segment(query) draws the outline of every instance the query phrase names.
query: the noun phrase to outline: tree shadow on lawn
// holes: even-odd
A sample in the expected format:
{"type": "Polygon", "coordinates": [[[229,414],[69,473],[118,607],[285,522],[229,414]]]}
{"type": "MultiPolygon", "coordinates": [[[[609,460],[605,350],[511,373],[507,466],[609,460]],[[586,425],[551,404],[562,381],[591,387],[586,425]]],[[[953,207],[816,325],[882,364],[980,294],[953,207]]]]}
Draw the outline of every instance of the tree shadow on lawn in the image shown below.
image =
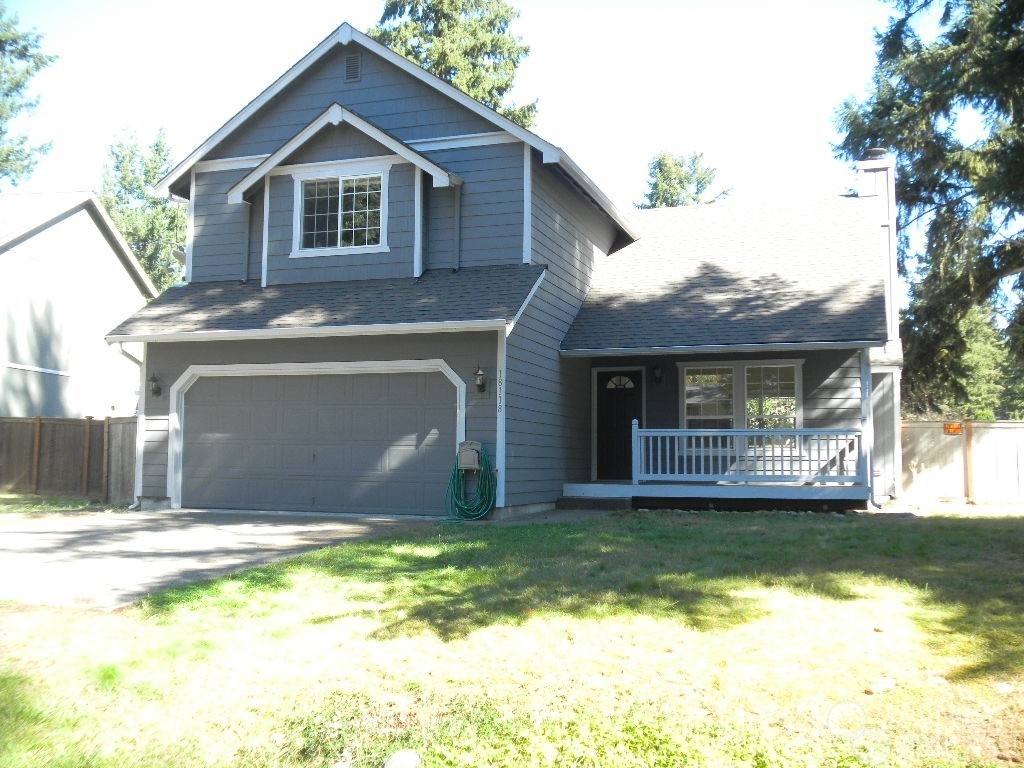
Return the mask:
{"type": "Polygon", "coordinates": [[[833,600],[855,600],[880,583],[912,589],[920,608],[914,618],[939,644],[965,643],[976,662],[957,673],[964,678],[1024,669],[1024,518],[919,518],[890,516],[734,515],[628,512],[577,524],[487,525],[446,526],[372,541],[350,542],[213,582],[154,595],[145,607],[158,613],[195,600],[216,602],[221,584],[232,583],[253,594],[288,589],[299,572],[314,572],[366,589],[374,608],[364,609],[350,602],[342,613],[313,616],[308,621],[322,624],[362,610],[386,622],[375,634],[382,639],[431,631],[448,641],[494,624],[517,624],[539,615],[566,615],[581,618],[632,615],[679,618],[699,631],[727,629],[755,619],[767,610],[752,589],[770,586],[833,600]]]}

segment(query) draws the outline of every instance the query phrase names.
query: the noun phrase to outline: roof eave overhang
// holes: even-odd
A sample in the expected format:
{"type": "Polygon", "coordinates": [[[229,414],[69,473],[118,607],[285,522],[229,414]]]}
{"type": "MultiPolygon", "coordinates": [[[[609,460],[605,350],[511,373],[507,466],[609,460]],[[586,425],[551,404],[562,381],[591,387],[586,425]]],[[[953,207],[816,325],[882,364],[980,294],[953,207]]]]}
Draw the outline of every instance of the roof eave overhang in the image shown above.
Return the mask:
{"type": "Polygon", "coordinates": [[[505,330],[508,321],[503,318],[416,323],[401,323],[250,329],[150,332],[119,334],[110,334],[104,338],[108,344],[131,342],[185,342],[234,341],[379,335],[434,333],[505,330]]]}
{"type": "Polygon", "coordinates": [[[0,251],[8,250],[75,214],[80,211],[86,211],[99,229],[143,297],[147,299],[154,299],[160,293],[139,262],[132,249],[111,218],[105,207],[95,194],[87,193],[70,204],[49,211],[39,220],[29,223],[15,235],[10,236],[0,241],[0,251]]]}
{"type": "Polygon", "coordinates": [[[714,345],[675,345],[640,347],[564,349],[559,352],[563,357],[585,357],[644,356],[674,354],[685,355],[710,354],[737,352],[747,353],[754,352],[788,352],[834,350],[854,350],[885,346],[885,341],[880,339],[864,340],[824,341],[810,342],[730,344],[714,345]]]}

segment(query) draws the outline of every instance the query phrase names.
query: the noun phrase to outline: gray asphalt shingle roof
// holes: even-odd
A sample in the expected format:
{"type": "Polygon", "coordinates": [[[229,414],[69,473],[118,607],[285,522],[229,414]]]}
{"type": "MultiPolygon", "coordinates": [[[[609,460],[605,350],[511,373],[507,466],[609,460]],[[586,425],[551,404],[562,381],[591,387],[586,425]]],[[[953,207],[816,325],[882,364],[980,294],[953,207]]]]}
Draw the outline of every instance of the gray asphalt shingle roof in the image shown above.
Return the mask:
{"type": "Polygon", "coordinates": [[[300,336],[302,330],[389,324],[411,324],[476,321],[506,321],[514,318],[545,267],[539,265],[516,265],[428,271],[420,279],[405,278],[281,285],[261,289],[258,281],[194,283],[171,288],[109,333],[108,340],[129,337],[156,337],[189,333],[206,334],[222,332],[265,331],[287,333],[293,330],[300,336]]]}
{"type": "Polygon", "coordinates": [[[887,336],[883,277],[886,271],[875,199],[837,198],[811,202],[746,205],[731,203],[638,211],[634,218],[641,239],[607,257],[596,266],[592,286],[562,345],[564,351],[664,348],[668,347],[801,344],[830,342],[881,341],[887,336]]]}

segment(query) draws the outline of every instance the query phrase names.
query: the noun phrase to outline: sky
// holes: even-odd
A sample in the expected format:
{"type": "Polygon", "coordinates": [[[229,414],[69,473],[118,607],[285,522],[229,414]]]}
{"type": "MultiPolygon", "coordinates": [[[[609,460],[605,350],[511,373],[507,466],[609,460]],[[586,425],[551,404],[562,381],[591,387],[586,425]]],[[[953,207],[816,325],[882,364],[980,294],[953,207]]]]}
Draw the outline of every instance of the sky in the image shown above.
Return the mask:
{"type": "MultiPolygon", "coordinates": [[[[840,194],[853,186],[851,166],[834,158],[836,108],[847,98],[867,95],[875,60],[874,31],[885,26],[891,7],[875,0],[632,0],[510,0],[522,13],[511,29],[532,49],[520,67],[512,99],[519,103],[538,99],[537,135],[563,148],[619,207],[628,211],[647,191],[648,164],[660,150],[682,155],[700,151],[736,201],[840,194]]],[[[362,31],[377,22],[384,0],[301,0],[292,4],[244,0],[7,0],[7,11],[18,16],[20,29],[33,28],[43,36],[43,50],[60,58],[32,82],[40,105],[14,125],[36,143],[51,142],[51,149],[19,191],[98,190],[111,143],[133,136],[148,144],[162,127],[178,162],[345,20],[362,31]]]]}

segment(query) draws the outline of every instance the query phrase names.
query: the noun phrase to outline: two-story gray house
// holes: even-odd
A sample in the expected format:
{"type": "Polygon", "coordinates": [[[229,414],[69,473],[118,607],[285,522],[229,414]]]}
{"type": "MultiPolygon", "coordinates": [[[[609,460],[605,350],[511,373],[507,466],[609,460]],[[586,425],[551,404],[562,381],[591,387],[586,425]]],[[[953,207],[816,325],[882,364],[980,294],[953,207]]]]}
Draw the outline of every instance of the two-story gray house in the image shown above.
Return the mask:
{"type": "Polygon", "coordinates": [[[562,497],[770,497],[861,500],[895,490],[898,354],[891,286],[891,164],[880,158],[864,163],[865,178],[883,177],[882,193],[838,198],[812,207],[792,204],[750,211],[721,205],[627,216],[559,149],[343,24],[184,159],[160,184],[163,191],[189,201],[186,279],[110,332],[108,342],[144,342],[146,391],[139,423],[137,493],[144,503],[189,507],[444,514],[444,494],[460,441],[479,440],[493,459],[499,509],[544,509],[562,497]]]}

